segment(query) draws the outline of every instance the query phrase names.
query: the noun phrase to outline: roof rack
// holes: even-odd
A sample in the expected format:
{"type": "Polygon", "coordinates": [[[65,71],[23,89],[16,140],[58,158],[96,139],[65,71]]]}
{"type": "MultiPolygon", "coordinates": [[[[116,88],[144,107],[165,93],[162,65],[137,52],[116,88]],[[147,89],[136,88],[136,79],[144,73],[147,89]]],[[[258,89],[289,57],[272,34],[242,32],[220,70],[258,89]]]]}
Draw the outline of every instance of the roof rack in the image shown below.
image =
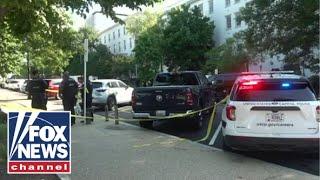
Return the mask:
{"type": "Polygon", "coordinates": [[[294,74],[294,71],[267,71],[263,72],[243,72],[239,74],[242,75],[255,75],[270,74],[270,75],[277,74],[294,74]]]}

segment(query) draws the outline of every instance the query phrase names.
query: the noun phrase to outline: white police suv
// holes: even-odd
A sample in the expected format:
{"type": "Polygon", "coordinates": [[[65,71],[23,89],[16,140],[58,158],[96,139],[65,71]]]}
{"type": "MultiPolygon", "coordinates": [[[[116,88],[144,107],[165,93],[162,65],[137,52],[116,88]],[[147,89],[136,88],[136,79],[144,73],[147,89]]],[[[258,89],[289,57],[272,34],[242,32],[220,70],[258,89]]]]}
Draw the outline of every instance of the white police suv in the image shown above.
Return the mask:
{"type": "Polygon", "coordinates": [[[314,91],[306,78],[283,71],[274,72],[256,73],[245,73],[238,77],[232,88],[231,93],[223,110],[222,117],[223,149],[234,149],[248,151],[253,150],[274,151],[300,151],[298,150],[314,152],[319,150],[319,140],[320,108],[320,104],[315,95],[314,91]]]}

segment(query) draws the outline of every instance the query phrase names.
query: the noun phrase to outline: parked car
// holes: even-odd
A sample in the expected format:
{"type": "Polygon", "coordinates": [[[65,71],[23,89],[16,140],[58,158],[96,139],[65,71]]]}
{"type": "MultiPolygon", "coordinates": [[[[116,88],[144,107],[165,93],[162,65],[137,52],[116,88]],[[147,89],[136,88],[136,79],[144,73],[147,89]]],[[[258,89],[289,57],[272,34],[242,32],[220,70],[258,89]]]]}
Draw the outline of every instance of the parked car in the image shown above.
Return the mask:
{"type": "Polygon", "coordinates": [[[58,92],[54,92],[54,91],[58,91],[59,89],[60,84],[62,81],[62,79],[46,79],[46,81],[48,84],[48,90],[50,90],[46,92],[46,94],[48,98],[52,97],[56,99],[59,99],[59,95],[58,92]],[[51,90],[53,91],[50,91],[51,90]]]}
{"type": "Polygon", "coordinates": [[[23,93],[27,93],[27,89],[26,89],[28,82],[28,80],[25,80],[21,86],[20,85],[20,90],[19,91],[23,93]]]}
{"type": "MultiPolygon", "coordinates": [[[[202,73],[197,71],[183,71],[185,72],[173,73],[163,73],[157,74],[153,82],[153,87],[145,87],[135,88],[132,98],[133,118],[141,119],[142,118],[147,118],[150,116],[158,116],[160,117],[189,112],[202,109],[210,106],[214,103],[213,90],[212,85],[202,73]]],[[[193,119],[197,128],[201,128],[203,124],[203,113],[199,113],[193,119]]],[[[153,121],[140,121],[141,127],[152,128],[153,126],[153,121]]]]}
{"type": "Polygon", "coordinates": [[[20,88],[23,84],[25,80],[23,79],[8,79],[6,84],[6,88],[13,90],[20,90],[20,88]]]}
{"type": "Polygon", "coordinates": [[[92,81],[93,89],[93,95],[92,93],[93,98],[92,102],[94,106],[98,106],[103,107],[107,104],[109,109],[112,109],[114,104],[130,104],[131,102],[131,98],[133,90],[133,88],[128,86],[128,85],[123,82],[119,80],[113,79],[98,79],[100,80],[96,80],[92,81]]]}
{"type": "Polygon", "coordinates": [[[317,100],[311,85],[307,79],[301,76],[290,74],[283,72],[274,72],[270,73],[262,73],[240,76],[234,84],[229,98],[223,110],[222,117],[223,149],[234,149],[248,151],[252,150],[273,151],[291,151],[318,152],[319,148],[319,140],[320,104],[317,100]]]}
{"type": "Polygon", "coordinates": [[[215,93],[215,99],[218,101],[222,100],[224,98],[229,94],[234,83],[238,76],[242,74],[238,73],[229,73],[227,74],[219,74],[210,76],[208,79],[213,85],[215,93]]]}

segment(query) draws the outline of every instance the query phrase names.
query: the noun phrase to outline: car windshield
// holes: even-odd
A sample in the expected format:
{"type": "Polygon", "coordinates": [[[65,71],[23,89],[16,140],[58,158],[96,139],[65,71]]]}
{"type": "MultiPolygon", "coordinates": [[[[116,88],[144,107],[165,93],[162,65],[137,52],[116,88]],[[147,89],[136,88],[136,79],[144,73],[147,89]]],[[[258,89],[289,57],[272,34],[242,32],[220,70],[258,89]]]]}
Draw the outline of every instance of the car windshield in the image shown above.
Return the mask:
{"type": "Polygon", "coordinates": [[[93,89],[101,88],[102,87],[102,83],[100,82],[92,82],[93,89]]]}
{"type": "Polygon", "coordinates": [[[232,99],[235,101],[316,101],[316,98],[313,92],[307,82],[283,82],[259,82],[254,85],[245,85],[240,83],[237,88],[237,90],[232,99]]]}
{"type": "Polygon", "coordinates": [[[163,74],[159,74],[156,78],[154,84],[154,86],[160,86],[177,85],[198,85],[198,81],[195,74],[191,73],[183,73],[179,74],[177,73],[175,74],[165,73],[163,74]]]}

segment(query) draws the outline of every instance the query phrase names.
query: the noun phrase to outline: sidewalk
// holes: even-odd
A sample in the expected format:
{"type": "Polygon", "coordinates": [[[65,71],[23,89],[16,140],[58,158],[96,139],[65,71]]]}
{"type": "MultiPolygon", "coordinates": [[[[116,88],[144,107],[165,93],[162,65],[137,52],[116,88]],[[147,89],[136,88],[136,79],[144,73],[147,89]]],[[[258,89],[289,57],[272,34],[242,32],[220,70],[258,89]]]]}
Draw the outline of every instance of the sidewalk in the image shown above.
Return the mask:
{"type": "Polygon", "coordinates": [[[133,180],[168,179],[206,179],[210,180],[215,179],[219,180],[226,179],[316,179],[319,177],[273,164],[231,153],[227,153],[217,149],[175,137],[126,124],[114,125],[114,122],[105,122],[102,116],[96,116],[95,124],[89,125],[77,124],[72,129],[72,172],[71,179],[83,180],[92,179],[106,179],[110,180],[127,179],[133,180]]]}

